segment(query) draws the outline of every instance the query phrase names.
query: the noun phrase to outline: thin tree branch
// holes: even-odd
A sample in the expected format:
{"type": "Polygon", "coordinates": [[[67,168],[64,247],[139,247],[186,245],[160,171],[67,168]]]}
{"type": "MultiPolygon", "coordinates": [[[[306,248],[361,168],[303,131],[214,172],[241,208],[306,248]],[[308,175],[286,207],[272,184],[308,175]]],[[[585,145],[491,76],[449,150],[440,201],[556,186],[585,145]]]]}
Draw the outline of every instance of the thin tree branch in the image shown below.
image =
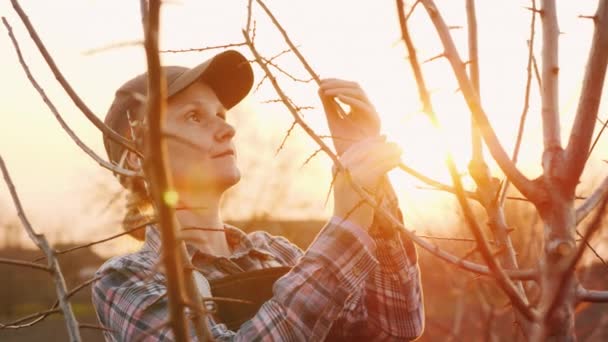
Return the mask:
{"type": "Polygon", "coordinates": [[[17,266],[22,267],[27,267],[32,269],[45,271],[50,273],[50,269],[46,266],[37,263],[20,260],[17,260],[5,258],[0,258],[0,264],[4,264],[17,266]]]}
{"type": "MultiPolygon", "coordinates": [[[[407,25],[407,18],[404,12],[404,0],[396,0],[397,12],[398,13],[402,39],[406,46],[408,53],[408,59],[412,68],[418,87],[419,96],[422,103],[424,113],[429,113],[431,106],[430,98],[419,64],[415,48],[411,39],[407,25]]],[[[418,0],[411,9],[413,10],[418,3],[418,0]]]]}
{"type": "Polygon", "coordinates": [[[12,28],[6,19],[2,17],[3,24],[4,24],[15,49],[20,63],[28,79],[46,104],[62,127],[70,137],[81,149],[101,166],[115,173],[128,177],[142,177],[142,174],[131,170],[128,170],[112,164],[104,160],[79,139],[75,133],[67,124],[62,117],[53,103],[48,97],[45,92],[32,75],[23,57],[18,43],[13,33],[12,28]]]}
{"type": "MultiPolygon", "coordinates": [[[[56,255],[60,255],[69,253],[74,251],[93,246],[99,244],[104,243],[123,236],[127,235],[145,228],[150,224],[157,223],[157,221],[149,221],[132,228],[124,231],[96,241],[73,247],[61,250],[55,250],[54,253],[56,255]]],[[[42,255],[33,260],[35,262],[42,260],[46,258],[46,256],[42,255]]]]}
{"type": "MultiPolygon", "coordinates": [[[[440,182],[433,179],[419,172],[408,166],[403,163],[399,163],[399,168],[417,179],[430,186],[434,189],[452,193],[456,193],[453,187],[440,182]]],[[[468,197],[472,199],[479,200],[479,197],[477,193],[469,191],[465,191],[465,193],[468,197]]]]}
{"type": "Polygon", "coordinates": [[[43,234],[37,234],[34,230],[26,216],[13,183],[11,179],[2,157],[0,155],[0,167],[21,221],[30,239],[36,244],[38,248],[45,252],[48,263],[48,267],[51,271],[54,279],[57,296],[59,300],[60,308],[64,316],[69,336],[71,341],[81,341],[80,333],[78,329],[78,323],[73,312],[70,304],[66,297],[66,284],[59,264],[48,242],[43,234]]]}
{"type": "Polygon", "coordinates": [[[163,53],[176,53],[197,52],[202,52],[211,50],[222,49],[244,46],[246,45],[245,41],[240,43],[235,43],[227,44],[223,45],[209,46],[199,48],[177,49],[173,49],[161,50],[158,52],[163,53]]]}
{"type": "MultiPolygon", "coordinates": [[[[524,130],[529,107],[531,88],[533,75],[534,53],[535,28],[536,24],[536,11],[532,11],[532,14],[530,26],[530,35],[528,41],[528,59],[526,71],[527,73],[523,108],[520,117],[517,136],[512,156],[512,161],[516,166],[519,155],[519,151],[523,137],[524,130]]],[[[507,178],[500,197],[499,204],[502,205],[506,197],[510,183],[509,179],[507,178]]],[[[532,9],[536,9],[536,0],[532,0],[532,9]]]]}
{"type": "Polygon", "coordinates": [[[602,182],[586,200],[583,204],[576,209],[576,224],[578,224],[587,217],[592,210],[596,207],[605,199],[608,192],[608,175],[602,182]]]}
{"type": "Polygon", "coordinates": [[[544,147],[545,151],[555,151],[561,149],[560,125],[559,114],[559,62],[558,57],[559,27],[557,19],[557,13],[555,0],[541,0],[541,13],[543,35],[542,54],[542,78],[543,82],[541,98],[542,100],[542,119],[543,125],[544,147]]]}
{"type": "Polygon", "coordinates": [[[578,301],[592,302],[601,303],[608,303],[608,291],[588,290],[580,286],[577,289],[577,297],[578,301]]]}
{"type": "Polygon", "coordinates": [[[30,35],[55,77],[75,104],[87,118],[92,123],[107,137],[117,143],[142,157],[141,152],[137,150],[134,143],[117,133],[107,126],[92,112],[67,81],[60,71],[35,30],[28,17],[21,7],[17,0],[11,0],[12,5],[18,15],[25,26],[30,35]]]}
{"type": "MultiPolygon", "coordinates": [[[[479,66],[477,27],[475,4],[474,0],[466,0],[466,6],[469,49],[469,77],[472,83],[473,88],[476,92],[478,97],[481,101],[479,66]]],[[[472,117],[471,119],[472,149],[472,164],[478,164],[483,163],[483,153],[480,133],[472,117]]]]}
{"type": "Polygon", "coordinates": [[[576,229],[576,233],[581,239],[587,247],[587,248],[591,250],[591,251],[596,257],[603,265],[608,267],[608,263],[604,260],[590,243],[589,241],[584,241],[584,236],[577,230],[576,229]]]}
{"type": "Polygon", "coordinates": [[[608,0],[600,0],[597,9],[594,20],[595,28],[590,51],[587,62],[586,70],[576,115],[566,150],[564,165],[566,179],[570,180],[572,186],[576,186],[585,164],[590,145],[601,98],[604,83],[608,61],[608,0]]]}

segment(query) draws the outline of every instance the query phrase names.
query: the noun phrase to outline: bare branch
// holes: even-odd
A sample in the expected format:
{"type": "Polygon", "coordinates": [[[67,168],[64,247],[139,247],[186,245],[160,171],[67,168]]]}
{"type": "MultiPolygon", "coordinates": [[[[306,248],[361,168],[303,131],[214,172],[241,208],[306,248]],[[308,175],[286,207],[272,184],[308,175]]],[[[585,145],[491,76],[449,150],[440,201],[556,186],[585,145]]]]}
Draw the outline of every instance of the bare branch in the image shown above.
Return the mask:
{"type": "Polygon", "coordinates": [[[287,140],[291,134],[294,128],[296,127],[297,123],[296,121],[293,121],[291,125],[287,131],[279,146],[275,152],[275,156],[279,155],[278,154],[283,148],[287,140]]]}
{"type": "Polygon", "coordinates": [[[595,26],[591,49],[588,57],[586,69],[576,115],[566,150],[566,159],[564,163],[565,175],[572,185],[575,187],[584,167],[589,149],[601,98],[605,77],[608,60],[608,1],[604,0],[599,0],[594,22],[595,26]]]}
{"type": "MultiPolygon", "coordinates": [[[[421,181],[437,190],[446,191],[446,192],[455,193],[455,191],[453,187],[440,182],[433,179],[419,172],[408,166],[403,163],[400,163],[399,166],[400,169],[421,181]]],[[[465,191],[465,193],[468,197],[472,199],[479,200],[479,197],[477,193],[469,191],[465,191]]]]}
{"type": "Polygon", "coordinates": [[[5,18],[1,17],[4,24],[15,49],[20,63],[23,69],[32,85],[38,92],[44,102],[51,111],[64,130],[81,149],[101,166],[115,173],[128,177],[142,177],[142,174],[134,171],[125,169],[119,166],[110,163],[104,160],[79,139],[77,135],[71,129],[63,119],[55,106],[35,79],[31,73],[23,57],[17,41],[13,34],[12,28],[5,18]]]}
{"type": "MultiPolygon", "coordinates": [[[[467,0],[466,5],[469,51],[469,73],[473,88],[481,101],[479,69],[478,42],[477,33],[477,23],[475,5],[474,0],[467,0]]],[[[483,163],[483,153],[480,133],[474,122],[473,118],[471,118],[472,150],[472,164],[478,164],[483,163]]]]}
{"type": "Polygon", "coordinates": [[[60,303],[60,307],[65,319],[67,328],[71,341],[81,341],[80,333],[78,329],[78,323],[75,317],[70,304],[66,297],[66,286],[60,266],[55,256],[44,235],[36,233],[27,218],[23,209],[15,188],[9,174],[2,157],[0,155],[0,167],[21,221],[30,239],[36,244],[38,248],[45,252],[48,262],[48,269],[51,270],[54,280],[57,294],[60,303]]]}
{"type": "Polygon", "coordinates": [[[136,148],[134,143],[117,133],[107,126],[93,113],[70,85],[58,68],[51,56],[48,52],[26,14],[21,7],[17,0],[11,0],[12,5],[18,15],[25,26],[35,44],[58,81],[75,104],[87,118],[91,122],[107,137],[112,140],[140,156],[143,156],[136,148]]]}
{"type": "MultiPolygon", "coordinates": [[[[561,150],[560,124],[559,117],[559,67],[558,54],[559,30],[555,0],[542,0],[542,5],[541,14],[543,35],[542,54],[542,78],[543,82],[542,91],[542,115],[544,142],[544,146],[545,152],[561,150]]],[[[543,164],[545,167],[545,160],[543,164]]]]}
{"type": "Polygon", "coordinates": [[[132,41],[128,41],[115,43],[108,45],[100,47],[87,50],[83,52],[83,55],[93,55],[102,52],[119,48],[131,47],[136,46],[141,46],[143,45],[143,41],[139,40],[134,40],[132,41]]]}
{"type": "Polygon", "coordinates": [[[576,224],[580,223],[583,220],[587,217],[589,213],[603,201],[608,193],[608,175],[602,182],[586,200],[581,206],[576,209],[576,224]]]}
{"type": "MultiPolygon", "coordinates": [[[[404,5],[403,0],[398,0],[396,1],[402,38],[406,46],[410,63],[418,86],[419,97],[423,107],[423,112],[428,114],[431,110],[431,103],[429,93],[427,89],[417,57],[416,50],[411,39],[407,25],[407,18],[404,13],[404,5]]],[[[413,10],[419,2],[417,1],[412,8],[413,10]]]]}
{"type": "Polygon", "coordinates": [[[587,247],[587,248],[591,250],[591,251],[601,263],[608,267],[608,264],[591,245],[589,241],[585,241],[584,238],[584,237],[577,229],[576,234],[581,238],[580,242],[581,240],[587,247]]]}
{"type": "Polygon", "coordinates": [[[210,46],[203,47],[199,48],[177,49],[160,50],[159,52],[162,53],[175,53],[196,52],[202,52],[211,50],[222,49],[244,46],[247,44],[245,42],[242,42],[238,43],[234,43],[222,45],[210,46]]]}
{"type": "Polygon", "coordinates": [[[0,329],[20,329],[30,327],[40,322],[50,315],[52,314],[59,313],[61,310],[55,307],[50,309],[34,313],[18,319],[11,322],[5,323],[0,323],[0,329]],[[33,320],[27,323],[22,323],[29,320],[33,320]]]}
{"type": "Polygon", "coordinates": [[[545,196],[544,192],[517,169],[501,145],[484,112],[473,88],[448,29],[443,19],[436,6],[432,0],[421,0],[434,24],[435,27],[444,47],[446,55],[457,79],[461,90],[478,127],[487,145],[490,152],[505,174],[518,189],[521,193],[534,202],[540,202],[545,196]]]}
{"type": "Polygon", "coordinates": [[[50,273],[50,269],[46,266],[37,263],[19,260],[10,259],[6,258],[0,258],[0,264],[4,264],[17,266],[22,267],[27,267],[32,269],[45,271],[50,273]]]}
{"type": "MultiPolygon", "coordinates": [[[[512,156],[512,160],[514,164],[517,164],[518,158],[527,116],[529,109],[530,96],[533,73],[534,61],[534,44],[536,20],[536,11],[532,11],[532,14],[530,28],[530,34],[528,42],[528,59],[526,71],[527,71],[526,83],[524,95],[524,102],[522,111],[520,117],[517,136],[512,156]]],[[[510,183],[508,177],[502,190],[501,196],[499,202],[502,206],[506,197],[510,183]]],[[[536,0],[532,0],[532,8],[536,9],[536,0]]]]}
{"type": "Polygon", "coordinates": [[[320,148],[314,151],[304,162],[301,166],[301,168],[302,168],[308,164],[311,160],[321,152],[324,151],[320,148]]]}
{"type": "Polygon", "coordinates": [[[603,133],[608,125],[608,120],[607,120],[604,122],[603,123],[598,117],[598,121],[601,123],[602,123],[602,127],[593,141],[593,142],[590,148],[587,157],[587,161],[597,144],[603,133]]]}
{"type": "MultiPolygon", "coordinates": [[[[73,247],[61,250],[54,251],[54,255],[60,255],[69,253],[74,251],[93,246],[99,244],[104,243],[140,230],[146,228],[148,224],[158,223],[155,221],[149,221],[132,228],[124,231],[96,241],[73,247]]],[[[46,258],[46,256],[42,255],[33,260],[35,262],[42,260],[46,258]]]]}
{"type": "Polygon", "coordinates": [[[608,303],[608,291],[587,290],[580,286],[579,286],[577,290],[577,299],[580,301],[590,302],[603,303],[608,303]]]}
{"type": "Polygon", "coordinates": [[[169,320],[176,341],[187,341],[189,336],[185,314],[182,304],[184,296],[184,279],[182,273],[182,260],[179,256],[181,250],[176,241],[175,222],[174,213],[171,207],[165,202],[164,195],[171,187],[170,182],[166,174],[167,157],[162,136],[166,106],[165,96],[166,90],[166,79],[162,76],[160,60],[158,49],[158,38],[161,0],[149,0],[147,11],[144,7],[146,3],[142,3],[142,12],[146,12],[144,23],[146,57],[148,66],[148,86],[147,107],[148,129],[144,137],[145,141],[145,165],[148,169],[146,173],[150,176],[150,188],[160,223],[161,242],[163,249],[162,257],[165,265],[167,283],[169,320]]]}

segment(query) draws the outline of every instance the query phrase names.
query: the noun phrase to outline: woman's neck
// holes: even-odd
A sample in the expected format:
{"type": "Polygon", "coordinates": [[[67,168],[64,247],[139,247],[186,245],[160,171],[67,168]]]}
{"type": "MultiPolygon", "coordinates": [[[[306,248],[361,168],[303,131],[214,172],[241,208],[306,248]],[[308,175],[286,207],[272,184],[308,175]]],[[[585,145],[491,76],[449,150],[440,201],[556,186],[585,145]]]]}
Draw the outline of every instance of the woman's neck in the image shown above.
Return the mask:
{"type": "Polygon", "coordinates": [[[180,193],[180,201],[177,207],[176,216],[181,228],[180,235],[189,243],[193,245],[203,252],[214,255],[223,256],[228,256],[232,253],[224,231],[224,225],[219,212],[220,197],[216,196],[186,196],[180,193]]]}

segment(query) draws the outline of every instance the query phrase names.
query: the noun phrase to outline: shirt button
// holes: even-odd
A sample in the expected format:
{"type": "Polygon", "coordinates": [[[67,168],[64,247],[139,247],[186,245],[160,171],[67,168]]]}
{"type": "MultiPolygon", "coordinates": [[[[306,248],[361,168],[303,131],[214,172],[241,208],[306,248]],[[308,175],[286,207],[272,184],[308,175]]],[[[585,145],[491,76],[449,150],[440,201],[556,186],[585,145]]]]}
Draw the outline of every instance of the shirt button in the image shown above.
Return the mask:
{"type": "Polygon", "coordinates": [[[354,266],[351,272],[355,277],[357,277],[361,275],[361,269],[359,267],[355,266],[355,268],[354,266]]]}

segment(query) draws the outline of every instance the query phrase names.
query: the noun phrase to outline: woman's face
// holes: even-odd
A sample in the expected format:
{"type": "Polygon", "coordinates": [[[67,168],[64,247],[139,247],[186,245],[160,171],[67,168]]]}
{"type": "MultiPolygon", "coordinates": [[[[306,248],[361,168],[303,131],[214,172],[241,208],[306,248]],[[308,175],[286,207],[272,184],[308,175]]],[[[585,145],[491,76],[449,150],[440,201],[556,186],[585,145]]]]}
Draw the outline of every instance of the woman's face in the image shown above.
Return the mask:
{"type": "Polygon", "coordinates": [[[214,191],[221,193],[239,181],[240,173],[236,164],[236,152],[232,139],[235,134],[235,128],[226,122],[226,110],[212,89],[202,82],[195,82],[169,99],[167,108],[165,130],[169,135],[166,139],[170,171],[173,179],[173,184],[178,191],[214,191]],[[185,144],[182,139],[191,142],[185,144]],[[171,135],[178,137],[171,139],[171,135]]]}

